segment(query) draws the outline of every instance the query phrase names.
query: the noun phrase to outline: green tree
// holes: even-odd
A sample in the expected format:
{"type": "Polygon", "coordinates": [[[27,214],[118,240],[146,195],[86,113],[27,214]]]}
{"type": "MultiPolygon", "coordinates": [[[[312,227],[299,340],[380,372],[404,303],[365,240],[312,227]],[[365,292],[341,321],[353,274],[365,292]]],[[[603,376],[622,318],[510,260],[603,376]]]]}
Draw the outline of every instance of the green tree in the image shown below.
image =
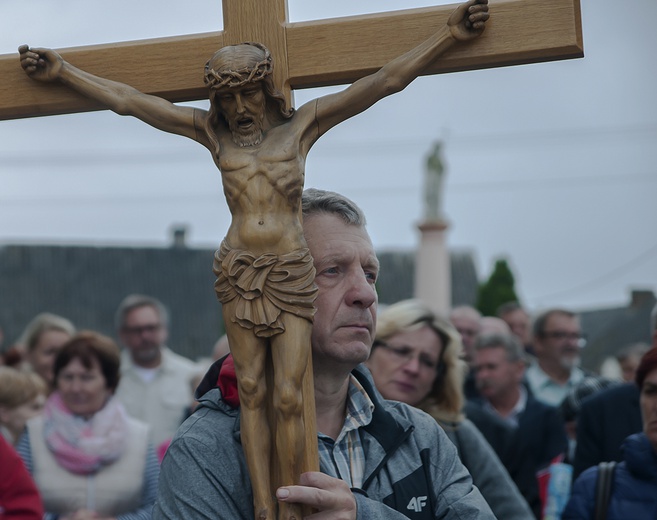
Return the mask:
{"type": "Polygon", "coordinates": [[[512,301],[519,301],[514,288],[515,280],[506,260],[504,259],[497,259],[493,271],[487,281],[479,285],[476,308],[485,316],[495,316],[497,308],[503,304],[512,301]]]}

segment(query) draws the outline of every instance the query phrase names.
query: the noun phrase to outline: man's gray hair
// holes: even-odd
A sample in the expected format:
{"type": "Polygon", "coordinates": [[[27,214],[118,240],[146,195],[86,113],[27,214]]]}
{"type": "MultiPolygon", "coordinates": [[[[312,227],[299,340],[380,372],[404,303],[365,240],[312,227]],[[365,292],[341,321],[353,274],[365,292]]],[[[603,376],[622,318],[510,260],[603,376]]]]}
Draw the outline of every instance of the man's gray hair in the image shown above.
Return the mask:
{"type": "Polygon", "coordinates": [[[504,303],[497,308],[496,312],[496,316],[501,318],[506,315],[517,310],[521,310],[524,311],[524,309],[519,302],[514,300],[504,303]]]}
{"type": "Polygon", "coordinates": [[[650,319],[650,324],[651,328],[650,331],[651,334],[657,331],[657,303],[653,308],[651,312],[650,319]]]}
{"type": "Polygon", "coordinates": [[[525,353],[524,349],[516,337],[510,334],[483,334],[485,335],[478,336],[474,345],[475,351],[479,351],[492,348],[503,348],[506,354],[506,359],[511,362],[521,361],[525,361],[525,353]]]}
{"type": "Polygon", "coordinates": [[[346,197],[335,192],[311,188],[304,190],[302,197],[302,208],[303,216],[307,217],[317,213],[333,214],[340,217],[347,224],[362,227],[366,227],[366,219],[364,214],[360,208],[352,201],[346,197]]]}
{"type": "Polygon", "coordinates": [[[167,309],[161,301],[153,297],[139,294],[132,294],[128,296],[120,303],[115,315],[115,326],[117,331],[119,331],[125,326],[125,319],[128,313],[137,308],[147,306],[154,308],[157,312],[164,327],[169,328],[169,314],[167,309]]]}
{"type": "Polygon", "coordinates": [[[545,311],[541,313],[535,318],[533,326],[533,335],[536,337],[541,337],[545,331],[545,327],[551,316],[557,315],[566,316],[570,318],[577,318],[577,314],[571,311],[565,309],[559,308],[553,308],[545,311]]]}

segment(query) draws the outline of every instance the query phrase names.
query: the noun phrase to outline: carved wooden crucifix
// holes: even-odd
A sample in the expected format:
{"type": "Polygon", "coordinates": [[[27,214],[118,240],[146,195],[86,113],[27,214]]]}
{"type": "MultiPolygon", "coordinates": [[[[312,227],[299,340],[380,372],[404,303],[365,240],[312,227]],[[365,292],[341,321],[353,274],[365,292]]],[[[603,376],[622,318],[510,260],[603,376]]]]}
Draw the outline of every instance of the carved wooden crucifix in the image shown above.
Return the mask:
{"type": "MultiPolygon", "coordinates": [[[[205,61],[220,47],[246,41],[256,41],[266,44],[275,58],[275,82],[290,99],[290,89],[296,89],[349,83],[374,71],[424,40],[438,27],[444,24],[455,5],[413,9],[387,13],[303,22],[288,23],[286,0],[223,0],[224,30],[219,32],[67,49],[61,52],[65,59],[87,72],[130,84],[142,92],[154,94],[174,102],[188,101],[208,98],[202,72],[205,61]]],[[[491,19],[483,36],[471,44],[455,48],[437,63],[426,70],[426,74],[449,72],[582,57],[583,49],[579,0],[491,0],[491,19]]],[[[18,65],[15,54],[0,56],[0,120],[97,110],[105,108],[61,86],[44,86],[28,79],[18,65]]]]}
{"type": "MultiPolygon", "coordinates": [[[[233,142],[244,150],[234,149],[219,129],[214,141],[202,131],[215,121],[196,111],[138,97],[136,104],[114,103],[118,97],[126,97],[124,88],[116,89],[117,81],[173,102],[205,98],[209,91],[202,81],[203,63],[217,49],[247,41],[266,44],[275,58],[274,84],[283,90],[291,106],[291,89],[351,82],[370,75],[386,64],[384,71],[408,69],[407,62],[415,60],[412,77],[422,70],[425,74],[582,56],[579,4],[573,0],[555,0],[548,6],[533,0],[499,2],[494,7],[492,29],[473,44],[459,47],[438,63],[427,67],[428,43],[438,27],[449,33],[447,21],[455,5],[317,22],[287,23],[286,0],[223,0],[225,30],[217,34],[165,39],[62,51],[67,60],[87,73],[67,68],[67,84],[87,93],[93,90],[107,94],[94,97],[106,104],[86,100],[55,84],[42,85],[32,82],[15,67],[0,59],[0,72],[8,68],[8,80],[0,93],[0,117],[13,118],[99,109],[109,105],[119,113],[130,113],[160,129],[194,138],[211,149],[222,174],[232,173],[229,183],[244,185],[230,186],[231,211],[245,225],[239,230],[233,225],[216,259],[217,291],[225,309],[244,309],[234,303],[236,287],[255,293],[226,278],[236,264],[249,271],[267,255],[267,261],[292,262],[290,257],[263,248],[273,240],[266,227],[276,218],[287,218],[291,225],[270,226],[295,231],[298,217],[289,197],[300,196],[300,189],[287,194],[279,193],[273,180],[254,211],[251,196],[238,200],[247,190],[247,178],[266,177],[267,172],[278,171],[303,182],[305,154],[323,131],[363,110],[386,94],[369,95],[371,88],[380,89],[385,82],[358,82],[359,87],[333,96],[328,106],[307,104],[298,111],[287,132],[277,131],[283,123],[272,126],[270,137],[247,135],[253,141],[239,141],[233,129],[233,142]],[[282,197],[288,213],[280,210],[268,216],[266,207],[282,197]],[[295,130],[299,136],[299,154],[294,162],[282,153],[295,146],[295,130]],[[221,161],[219,155],[230,153],[248,161],[221,161]],[[246,237],[254,249],[235,244],[246,237]],[[248,147],[262,144],[262,156],[248,147]],[[406,53],[419,47],[425,51],[406,53]],[[86,73],[101,77],[91,80],[86,73]]],[[[304,370],[300,385],[303,395],[305,434],[304,470],[317,469],[316,434],[312,385],[312,359],[302,357],[304,370]]],[[[242,371],[261,351],[248,333],[227,327],[235,362],[247,360],[238,371],[238,386],[242,371]],[[253,355],[243,354],[248,347],[253,355]]],[[[303,319],[286,318],[286,335],[298,339],[308,326],[305,314],[284,310],[303,319]]],[[[242,317],[228,312],[228,317],[260,338],[277,338],[271,326],[261,336],[242,317]]],[[[279,338],[270,340],[277,345],[273,364],[285,367],[281,354],[291,347],[279,338]]],[[[259,96],[263,90],[248,91],[241,80],[229,96],[259,96]]],[[[272,461],[274,489],[285,460],[272,461]]],[[[306,256],[299,258],[298,275],[305,280],[308,274],[306,256]]],[[[53,56],[45,60],[43,55],[25,58],[33,63],[57,63],[53,56]]],[[[283,243],[294,242],[299,249],[283,252],[295,255],[302,250],[304,239],[292,240],[288,236],[283,243]]],[[[213,80],[223,81],[221,69],[207,66],[213,80]]],[[[275,391],[269,362],[266,388],[275,391]]],[[[243,439],[248,405],[243,399],[242,408],[243,439]]],[[[239,45],[241,57],[259,52],[239,45]]],[[[268,424],[276,424],[270,403],[268,424]]],[[[248,460],[250,470],[258,466],[259,459],[248,460]]],[[[215,55],[211,60],[218,68],[222,61],[215,55]]],[[[260,375],[242,380],[265,381],[260,375]]],[[[304,333],[302,344],[309,345],[309,336],[304,333]]],[[[256,65],[266,67],[266,59],[256,65]]],[[[232,47],[221,51],[237,52],[232,47]]],[[[268,498],[255,502],[264,504],[268,498]]]]}

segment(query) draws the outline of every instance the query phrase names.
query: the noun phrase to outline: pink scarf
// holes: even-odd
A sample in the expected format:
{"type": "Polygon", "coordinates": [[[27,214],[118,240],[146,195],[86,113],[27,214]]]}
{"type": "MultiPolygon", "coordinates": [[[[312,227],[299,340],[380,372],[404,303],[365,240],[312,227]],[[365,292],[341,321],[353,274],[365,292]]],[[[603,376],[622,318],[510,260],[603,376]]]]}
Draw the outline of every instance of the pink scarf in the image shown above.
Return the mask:
{"type": "Polygon", "coordinates": [[[128,437],[128,428],[127,415],[122,405],[113,397],[108,400],[104,407],[87,420],[70,412],[61,399],[59,392],[54,392],[47,400],[44,411],[44,432],[46,444],[60,465],[72,473],[84,475],[93,474],[106,465],[110,464],[119,458],[124,451],[128,437]]]}

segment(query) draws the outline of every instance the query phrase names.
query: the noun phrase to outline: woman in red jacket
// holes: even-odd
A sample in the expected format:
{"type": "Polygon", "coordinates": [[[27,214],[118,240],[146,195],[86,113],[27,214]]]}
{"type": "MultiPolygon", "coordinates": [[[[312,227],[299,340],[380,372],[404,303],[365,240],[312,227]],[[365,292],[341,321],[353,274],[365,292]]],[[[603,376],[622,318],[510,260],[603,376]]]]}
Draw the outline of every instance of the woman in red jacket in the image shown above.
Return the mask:
{"type": "Polygon", "coordinates": [[[4,438],[0,436],[0,483],[0,520],[41,520],[43,516],[43,509],[40,496],[32,479],[14,448],[7,443],[4,438]]]}

